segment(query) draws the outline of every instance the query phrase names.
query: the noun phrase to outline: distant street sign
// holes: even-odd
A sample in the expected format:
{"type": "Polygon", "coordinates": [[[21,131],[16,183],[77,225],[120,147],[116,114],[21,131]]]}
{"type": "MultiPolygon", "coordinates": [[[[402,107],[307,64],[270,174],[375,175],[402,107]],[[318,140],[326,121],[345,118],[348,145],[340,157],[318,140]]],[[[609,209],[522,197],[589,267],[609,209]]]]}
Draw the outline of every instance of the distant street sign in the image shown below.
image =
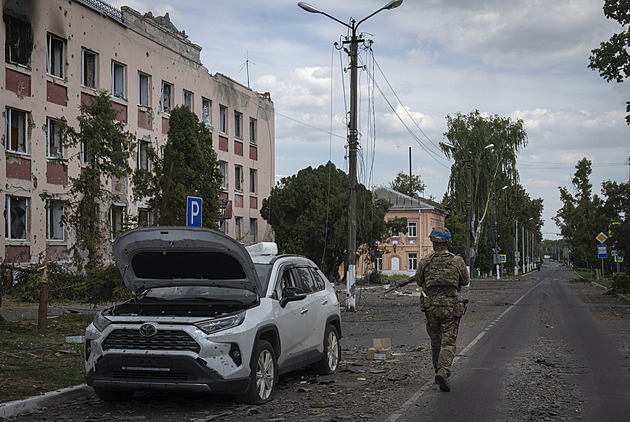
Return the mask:
{"type": "Polygon", "coordinates": [[[597,239],[600,243],[604,243],[604,242],[608,237],[602,232],[600,232],[596,237],[596,241],[597,239]]]}
{"type": "Polygon", "coordinates": [[[614,262],[618,263],[622,263],[623,261],[623,255],[619,254],[618,254],[614,256],[614,262]]]}
{"type": "Polygon", "coordinates": [[[506,263],[506,254],[499,254],[499,259],[500,263],[506,263]]]}
{"type": "Polygon", "coordinates": [[[188,196],[187,199],[186,222],[186,227],[202,227],[202,198],[188,196]]]}
{"type": "Polygon", "coordinates": [[[598,245],[597,248],[598,254],[598,258],[607,258],[607,249],[606,245],[598,245]]]}

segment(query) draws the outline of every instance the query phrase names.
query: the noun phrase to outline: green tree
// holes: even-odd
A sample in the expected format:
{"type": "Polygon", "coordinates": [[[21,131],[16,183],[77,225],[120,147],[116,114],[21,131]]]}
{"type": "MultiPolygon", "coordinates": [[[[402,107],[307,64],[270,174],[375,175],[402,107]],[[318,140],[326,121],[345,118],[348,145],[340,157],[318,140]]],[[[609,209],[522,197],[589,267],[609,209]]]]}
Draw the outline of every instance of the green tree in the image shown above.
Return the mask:
{"type": "Polygon", "coordinates": [[[126,201],[111,192],[111,178],[124,179],[132,172],[128,162],[135,147],[134,135],[124,130],[124,123],[116,120],[118,111],[113,108],[110,96],[106,91],[102,91],[88,104],[81,105],[81,113],[78,118],[79,130],[62,121],[61,128],[62,137],[66,147],[75,147],[81,145],[85,161],[77,178],[70,178],[70,187],[63,221],[75,232],[75,242],[71,247],[73,258],[77,268],[81,268],[85,258],[87,268],[94,268],[102,263],[103,249],[109,233],[105,223],[104,213],[112,201],[126,201]]]}
{"type": "Polygon", "coordinates": [[[149,149],[148,156],[152,164],[151,170],[137,170],[134,175],[134,196],[138,199],[146,198],[149,206],[153,212],[155,224],[170,226],[185,226],[186,204],[188,195],[203,198],[202,223],[204,227],[217,228],[220,217],[220,208],[219,195],[221,191],[222,176],[219,168],[217,155],[212,146],[212,137],[210,132],[194,113],[184,106],[177,106],[170,113],[168,138],[163,159],[158,157],[154,150],[149,149]]]}
{"type": "MultiPolygon", "coordinates": [[[[329,162],[316,168],[309,167],[301,170],[295,175],[283,178],[277,186],[272,189],[269,197],[263,200],[261,211],[263,218],[274,227],[275,236],[280,252],[301,254],[316,262],[329,278],[335,280],[339,278],[339,268],[345,262],[347,246],[348,202],[348,176],[329,162]]],[[[358,249],[368,253],[375,250],[375,243],[384,239],[387,232],[387,225],[383,219],[390,205],[384,200],[373,201],[372,194],[363,185],[359,185],[357,193],[357,243],[358,249]]]]}
{"type": "MultiPolygon", "coordinates": [[[[614,81],[620,83],[627,79],[630,74],[630,55],[629,51],[630,43],[630,30],[628,27],[630,23],[630,2],[623,0],[605,0],[603,8],[604,13],[607,18],[615,20],[622,26],[623,30],[618,33],[613,34],[609,40],[600,43],[600,47],[592,50],[588,67],[594,70],[598,70],[601,77],[608,82],[614,81]]],[[[626,104],[626,111],[630,113],[630,102],[629,100],[626,104]]],[[[626,123],[630,125],[630,114],[626,116],[626,123]]]]}
{"type": "Polygon", "coordinates": [[[596,195],[592,195],[592,185],[590,181],[590,176],[592,171],[590,159],[584,158],[577,163],[572,183],[572,194],[567,187],[559,187],[560,197],[563,204],[562,208],[558,210],[554,219],[561,232],[562,236],[568,241],[571,252],[570,259],[576,266],[585,267],[591,266],[597,262],[596,237],[600,231],[606,231],[608,224],[603,213],[602,200],[596,195]]]}
{"type": "Polygon", "coordinates": [[[465,115],[458,113],[453,117],[447,116],[447,130],[444,134],[450,143],[439,143],[446,157],[454,161],[450,173],[448,193],[451,212],[463,213],[465,222],[467,196],[470,170],[470,198],[472,247],[475,253],[470,266],[474,267],[482,232],[483,223],[491,211],[490,207],[492,198],[505,186],[518,184],[519,176],[516,166],[517,152],[528,143],[522,120],[513,121],[509,118],[497,116],[484,116],[478,110],[465,115]]]}
{"type": "Polygon", "coordinates": [[[626,266],[626,272],[630,275],[630,266],[627,265],[627,261],[630,257],[630,183],[619,183],[612,181],[607,181],[602,184],[602,194],[606,197],[604,207],[605,218],[609,223],[609,230],[606,234],[610,235],[610,241],[611,247],[618,251],[622,252],[626,266]]]}
{"type": "Polygon", "coordinates": [[[411,197],[414,197],[425,189],[425,184],[422,183],[420,176],[412,175],[405,174],[404,172],[399,172],[394,180],[390,183],[390,187],[394,190],[401,193],[411,197]]]}

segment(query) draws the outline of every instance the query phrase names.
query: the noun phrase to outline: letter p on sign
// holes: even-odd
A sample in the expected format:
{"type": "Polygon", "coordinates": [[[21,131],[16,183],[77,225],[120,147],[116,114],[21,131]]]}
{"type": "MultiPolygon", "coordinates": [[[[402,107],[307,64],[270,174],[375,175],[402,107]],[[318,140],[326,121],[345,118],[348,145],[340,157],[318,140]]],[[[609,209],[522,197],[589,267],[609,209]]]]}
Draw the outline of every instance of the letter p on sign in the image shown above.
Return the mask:
{"type": "Polygon", "coordinates": [[[202,227],[202,198],[188,196],[187,199],[186,224],[186,226],[191,227],[202,227]]]}

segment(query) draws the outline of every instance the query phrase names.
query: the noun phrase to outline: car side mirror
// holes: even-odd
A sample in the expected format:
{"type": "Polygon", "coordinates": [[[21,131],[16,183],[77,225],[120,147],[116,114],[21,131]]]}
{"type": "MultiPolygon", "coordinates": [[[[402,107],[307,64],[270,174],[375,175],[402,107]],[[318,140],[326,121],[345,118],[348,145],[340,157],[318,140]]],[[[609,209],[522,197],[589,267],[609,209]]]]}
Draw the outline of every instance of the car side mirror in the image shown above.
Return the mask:
{"type": "Polygon", "coordinates": [[[305,299],[307,295],[302,288],[296,287],[285,287],[282,291],[282,296],[280,300],[280,305],[282,308],[286,307],[287,303],[294,301],[297,301],[305,299]]]}

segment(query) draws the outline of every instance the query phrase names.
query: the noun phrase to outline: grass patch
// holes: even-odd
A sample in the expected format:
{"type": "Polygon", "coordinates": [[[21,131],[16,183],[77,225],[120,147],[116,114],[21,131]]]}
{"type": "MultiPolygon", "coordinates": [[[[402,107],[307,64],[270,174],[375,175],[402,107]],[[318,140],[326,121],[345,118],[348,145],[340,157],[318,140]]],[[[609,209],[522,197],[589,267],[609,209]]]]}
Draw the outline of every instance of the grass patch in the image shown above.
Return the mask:
{"type": "Polygon", "coordinates": [[[65,340],[67,336],[83,335],[86,328],[93,319],[93,315],[79,314],[66,314],[48,320],[48,328],[39,332],[37,328],[37,320],[24,320],[16,322],[0,321],[0,386],[0,402],[6,402],[39,395],[43,393],[84,383],[84,359],[83,344],[66,344],[65,340]]]}

